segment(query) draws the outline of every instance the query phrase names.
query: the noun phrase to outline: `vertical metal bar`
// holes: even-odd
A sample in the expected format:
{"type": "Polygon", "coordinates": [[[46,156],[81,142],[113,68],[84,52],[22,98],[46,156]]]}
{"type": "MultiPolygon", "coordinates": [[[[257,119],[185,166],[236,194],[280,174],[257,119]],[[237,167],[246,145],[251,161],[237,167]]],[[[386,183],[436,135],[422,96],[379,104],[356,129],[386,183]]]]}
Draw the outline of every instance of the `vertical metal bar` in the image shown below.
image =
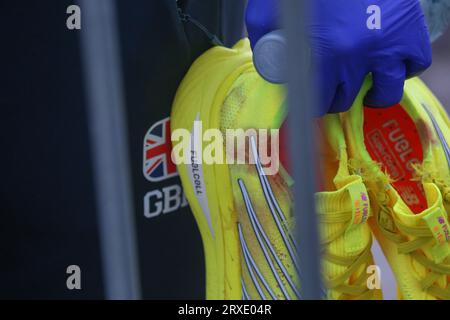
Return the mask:
{"type": "Polygon", "coordinates": [[[314,169],[314,151],[313,112],[315,96],[312,90],[311,81],[308,77],[310,65],[309,56],[309,47],[306,32],[307,1],[303,0],[283,0],[283,14],[288,43],[288,91],[290,139],[291,160],[293,164],[293,173],[295,181],[294,192],[295,203],[296,235],[300,250],[299,259],[299,265],[302,275],[301,291],[304,299],[321,299],[321,275],[319,241],[317,216],[315,209],[314,192],[315,188],[314,169]]]}
{"type": "Polygon", "coordinates": [[[116,2],[112,0],[79,0],[82,16],[81,46],[88,104],[88,115],[97,203],[105,289],[106,299],[140,299],[139,275],[134,215],[132,199],[128,142],[120,58],[117,21],[115,8],[116,2]]]}

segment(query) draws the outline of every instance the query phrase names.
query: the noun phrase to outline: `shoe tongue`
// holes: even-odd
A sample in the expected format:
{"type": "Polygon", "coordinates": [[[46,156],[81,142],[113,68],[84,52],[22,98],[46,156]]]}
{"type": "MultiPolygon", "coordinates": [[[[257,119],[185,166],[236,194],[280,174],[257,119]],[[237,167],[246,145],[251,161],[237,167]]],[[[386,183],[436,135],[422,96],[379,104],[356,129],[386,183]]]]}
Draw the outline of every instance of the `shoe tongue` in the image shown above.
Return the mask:
{"type": "MultiPolygon", "coordinates": [[[[336,191],[316,193],[316,207],[322,218],[325,219],[334,216],[341,214],[346,218],[352,219],[350,222],[345,219],[342,221],[338,219],[332,222],[321,223],[321,234],[323,238],[342,233],[342,228],[346,229],[345,233],[327,245],[327,251],[335,256],[346,258],[350,257],[354,257],[362,253],[370,242],[371,233],[368,225],[366,222],[369,212],[368,208],[370,207],[367,192],[360,176],[349,176],[336,179],[338,188],[336,191]],[[363,200],[361,195],[363,191],[365,195],[363,200]]],[[[341,275],[347,271],[348,266],[333,262],[326,259],[322,262],[325,274],[332,279],[341,275]]],[[[342,284],[348,284],[351,279],[360,277],[362,273],[366,273],[366,266],[362,265],[342,284]]],[[[331,290],[329,293],[331,299],[337,299],[342,293],[338,290],[331,290]]]]}

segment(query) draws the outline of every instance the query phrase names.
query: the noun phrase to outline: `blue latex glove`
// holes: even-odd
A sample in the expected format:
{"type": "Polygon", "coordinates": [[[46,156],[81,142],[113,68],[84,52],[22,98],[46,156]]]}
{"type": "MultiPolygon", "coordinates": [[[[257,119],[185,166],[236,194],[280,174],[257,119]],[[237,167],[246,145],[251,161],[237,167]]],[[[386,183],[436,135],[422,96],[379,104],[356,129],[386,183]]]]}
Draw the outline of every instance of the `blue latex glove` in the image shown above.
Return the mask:
{"type": "MultiPolygon", "coordinates": [[[[385,107],[397,104],[402,98],[405,78],[419,74],[431,65],[431,47],[427,27],[419,0],[307,0],[310,6],[306,24],[311,48],[312,62],[316,67],[315,85],[319,93],[319,110],[315,113],[320,116],[329,113],[341,112],[349,109],[358,93],[367,74],[373,73],[373,86],[365,98],[365,105],[376,107],[385,107]],[[381,8],[381,29],[368,29],[367,21],[371,15],[367,13],[368,7],[375,3],[381,8]]],[[[246,23],[252,47],[264,34],[280,28],[281,5],[279,0],[250,0],[246,14],[246,23]]]]}

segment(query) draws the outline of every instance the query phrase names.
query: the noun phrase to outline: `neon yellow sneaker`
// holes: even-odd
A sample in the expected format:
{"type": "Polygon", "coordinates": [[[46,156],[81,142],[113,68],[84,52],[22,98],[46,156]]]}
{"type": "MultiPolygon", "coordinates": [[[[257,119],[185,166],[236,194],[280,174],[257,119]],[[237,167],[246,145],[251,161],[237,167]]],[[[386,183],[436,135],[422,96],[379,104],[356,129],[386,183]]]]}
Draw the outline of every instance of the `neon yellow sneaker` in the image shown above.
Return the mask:
{"type": "MultiPolygon", "coordinates": [[[[301,257],[301,245],[296,245],[292,233],[294,223],[292,215],[293,199],[291,189],[293,182],[284,166],[284,141],[281,136],[281,155],[277,152],[279,132],[286,118],[285,95],[281,86],[271,84],[263,80],[254,69],[249,41],[245,38],[232,49],[217,47],[208,51],[195,62],[180,86],[175,100],[171,117],[172,137],[174,141],[173,158],[177,164],[184,189],[202,235],[206,262],[207,299],[301,299],[301,277],[307,277],[298,269],[297,256],[301,257]],[[227,139],[231,136],[244,143],[230,146],[227,139]],[[264,153],[260,148],[270,146],[264,153]],[[201,136],[207,143],[200,144],[201,136]],[[190,152],[184,151],[190,145],[190,152]],[[199,130],[200,123],[203,134],[199,130]]],[[[352,299],[381,298],[380,290],[370,290],[367,286],[367,267],[373,263],[370,251],[371,235],[367,220],[371,212],[367,192],[360,176],[350,174],[348,170],[345,140],[338,115],[329,115],[318,123],[323,142],[319,144],[323,183],[316,197],[324,252],[323,273],[326,286],[324,296],[330,299],[352,299]]]]}
{"type": "Polygon", "coordinates": [[[395,274],[399,290],[399,297],[405,299],[450,299],[450,291],[448,287],[450,272],[449,243],[450,237],[447,213],[449,208],[450,194],[450,169],[450,150],[448,146],[450,140],[449,121],[444,109],[419,78],[406,81],[404,97],[400,104],[386,109],[363,108],[363,98],[370,85],[370,80],[366,81],[363,89],[350,110],[342,116],[343,123],[354,169],[361,172],[371,197],[374,216],[371,226],[395,274]]]}
{"type": "Polygon", "coordinates": [[[371,253],[372,235],[367,221],[371,215],[371,207],[368,193],[361,177],[352,170],[348,163],[347,148],[344,135],[338,115],[328,115],[319,122],[320,130],[316,135],[320,146],[317,152],[322,176],[321,191],[316,193],[316,208],[319,216],[323,253],[322,267],[324,280],[327,291],[327,299],[372,299],[381,300],[382,296],[379,280],[376,273],[370,280],[371,268],[375,264],[371,253]]]}

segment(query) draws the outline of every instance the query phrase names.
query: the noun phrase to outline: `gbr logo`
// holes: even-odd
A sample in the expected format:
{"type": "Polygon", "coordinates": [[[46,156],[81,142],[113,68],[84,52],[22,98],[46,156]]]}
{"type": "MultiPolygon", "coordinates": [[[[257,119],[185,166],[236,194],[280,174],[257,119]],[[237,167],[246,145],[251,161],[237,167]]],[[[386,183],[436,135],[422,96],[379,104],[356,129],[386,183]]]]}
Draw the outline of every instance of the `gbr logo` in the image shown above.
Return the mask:
{"type": "Polygon", "coordinates": [[[157,189],[149,192],[144,196],[144,216],[149,219],[158,217],[158,216],[169,213],[174,212],[181,208],[188,206],[188,203],[183,193],[180,185],[174,184],[175,185],[168,186],[161,189],[157,189]]]}
{"type": "MultiPolygon", "coordinates": [[[[154,183],[158,183],[174,177],[178,175],[175,164],[171,161],[171,152],[172,150],[170,128],[170,118],[165,118],[152,125],[144,137],[143,146],[143,173],[145,178],[149,181],[154,183]]],[[[174,184],[147,192],[143,199],[144,216],[150,219],[158,217],[162,215],[174,212],[181,208],[188,206],[187,201],[179,184],[174,184]]]]}

